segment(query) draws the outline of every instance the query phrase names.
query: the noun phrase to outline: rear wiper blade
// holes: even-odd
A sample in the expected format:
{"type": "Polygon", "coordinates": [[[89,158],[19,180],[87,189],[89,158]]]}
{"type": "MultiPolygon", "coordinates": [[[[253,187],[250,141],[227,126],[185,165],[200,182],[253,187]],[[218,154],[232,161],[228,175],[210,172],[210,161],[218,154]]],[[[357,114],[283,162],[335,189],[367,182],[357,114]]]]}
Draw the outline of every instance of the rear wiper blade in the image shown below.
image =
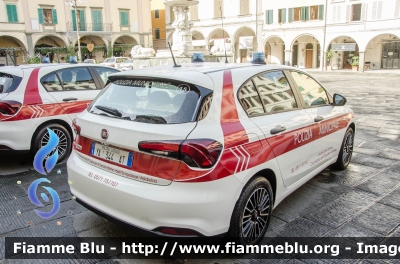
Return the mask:
{"type": "Polygon", "coordinates": [[[119,117],[122,117],[122,113],[118,110],[114,108],[109,107],[105,106],[97,105],[95,107],[100,110],[112,115],[119,117]]]}

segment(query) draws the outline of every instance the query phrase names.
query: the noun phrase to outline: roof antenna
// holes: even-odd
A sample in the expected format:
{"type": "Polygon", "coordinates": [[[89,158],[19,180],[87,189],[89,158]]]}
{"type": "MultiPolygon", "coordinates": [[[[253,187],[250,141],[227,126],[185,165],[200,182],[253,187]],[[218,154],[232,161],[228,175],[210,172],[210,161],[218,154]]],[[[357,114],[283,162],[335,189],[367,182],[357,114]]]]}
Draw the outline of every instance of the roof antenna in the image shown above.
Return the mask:
{"type": "Polygon", "coordinates": [[[174,65],[174,67],[181,67],[181,65],[178,65],[175,60],[171,47],[170,43],[168,41],[168,45],[173,59],[174,65]]]}
{"type": "Polygon", "coordinates": [[[227,57],[226,50],[226,46],[224,34],[223,22],[222,7],[220,6],[221,19],[222,25],[223,37],[224,41],[224,45],[225,59],[225,63],[229,63],[227,57]]]}

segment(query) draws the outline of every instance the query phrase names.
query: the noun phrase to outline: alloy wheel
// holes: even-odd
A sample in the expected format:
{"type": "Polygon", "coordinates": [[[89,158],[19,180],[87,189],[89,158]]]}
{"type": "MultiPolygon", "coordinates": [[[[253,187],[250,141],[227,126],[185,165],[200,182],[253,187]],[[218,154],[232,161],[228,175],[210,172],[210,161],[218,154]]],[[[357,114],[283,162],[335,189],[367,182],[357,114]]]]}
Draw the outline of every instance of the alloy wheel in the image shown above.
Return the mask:
{"type": "MultiPolygon", "coordinates": [[[[68,141],[67,137],[64,132],[59,129],[55,128],[49,128],[58,136],[59,140],[59,144],[58,144],[56,149],[55,149],[46,156],[46,159],[55,153],[55,151],[58,151],[59,159],[67,152],[68,146],[68,141]]],[[[40,143],[40,147],[42,147],[48,144],[50,137],[49,133],[47,131],[42,138],[40,143]]]]}
{"type": "Polygon", "coordinates": [[[343,162],[344,164],[348,164],[350,161],[352,155],[353,149],[353,134],[351,133],[349,133],[346,137],[343,147],[343,157],[342,155],[343,162]]]}

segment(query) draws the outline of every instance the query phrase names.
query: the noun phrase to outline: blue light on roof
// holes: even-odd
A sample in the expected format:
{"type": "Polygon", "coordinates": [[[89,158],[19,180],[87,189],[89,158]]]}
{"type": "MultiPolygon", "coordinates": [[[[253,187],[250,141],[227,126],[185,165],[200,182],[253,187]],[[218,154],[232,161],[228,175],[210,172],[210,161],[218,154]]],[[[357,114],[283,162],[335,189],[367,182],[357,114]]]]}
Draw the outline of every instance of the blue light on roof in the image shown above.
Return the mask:
{"type": "Polygon", "coordinates": [[[266,64],[265,55],[265,53],[263,52],[254,52],[253,55],[252,63],[255,64],[266,64]]]}
{"type": "Polygon", "coordinates": [[[50,58],[48,57],[42,57],[42,63],[50,63],[50,58]]]}
{"type": "Polygon", "coordinates": [[[69,59],[69,63],[77,63],[77,56],[70,56],[69,59]]]}
{"type": "Polygon", "coordinates": [[[200,52],[195,52],[194,54],[193,52],[192,62],[204,62],[204,54],[200,52]]]}

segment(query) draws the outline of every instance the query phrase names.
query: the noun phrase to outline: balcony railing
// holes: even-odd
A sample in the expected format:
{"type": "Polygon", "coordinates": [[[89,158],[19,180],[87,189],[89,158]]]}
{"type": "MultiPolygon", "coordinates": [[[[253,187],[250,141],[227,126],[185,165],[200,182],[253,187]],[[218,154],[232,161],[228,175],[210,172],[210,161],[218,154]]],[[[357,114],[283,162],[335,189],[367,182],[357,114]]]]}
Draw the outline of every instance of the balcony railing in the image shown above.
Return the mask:
{"type": "MultiPolygon", "coordinates": [[[[90,32],[95,31],[103,31],[108,32],[112,31],[112,23],[78,23],[78,27],[79,31],[85,32],[86,31],[90,32]]],[[[76,26],[72,25],[73,24],[68,24],[68,27],[69,31],[75,31],[77,30],[76,26]]]]}

